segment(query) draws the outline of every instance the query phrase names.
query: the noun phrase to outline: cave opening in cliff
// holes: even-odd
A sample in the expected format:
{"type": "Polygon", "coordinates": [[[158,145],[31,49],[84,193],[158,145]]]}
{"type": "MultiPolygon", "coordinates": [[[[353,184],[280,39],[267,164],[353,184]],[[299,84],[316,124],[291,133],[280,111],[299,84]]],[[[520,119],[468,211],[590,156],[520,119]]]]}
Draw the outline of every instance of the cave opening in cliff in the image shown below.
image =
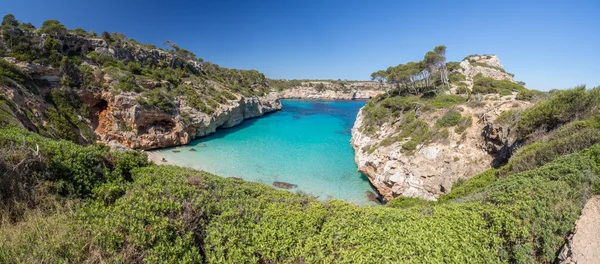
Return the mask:
{"type": "Polygon", "coordinates": [[[139,127],[138,128],[139,131],[142,131],[142,133],[152,133],[150,134],[159,133],[168,133],[174,129],[176,125],[172,120],[164,119],[159,119],[161,120],[156,120],[147,125],[143,125],[139,127]]]}
{"type": "Polygon", "coordinates": [[[106,115],[108,112],[108,102],[105,100],[99,100],[101,101],[97,103],[91,107],[91,120],[94,131],[103,131],[107,121],[106,119],[106,115]]]}

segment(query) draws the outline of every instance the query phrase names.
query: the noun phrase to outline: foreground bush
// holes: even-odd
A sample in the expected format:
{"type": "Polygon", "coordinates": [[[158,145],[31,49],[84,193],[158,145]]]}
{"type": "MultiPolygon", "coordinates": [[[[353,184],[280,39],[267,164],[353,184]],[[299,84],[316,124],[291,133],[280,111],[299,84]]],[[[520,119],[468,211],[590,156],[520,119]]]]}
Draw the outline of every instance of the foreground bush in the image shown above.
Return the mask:
{"type": "Polygon", "coordinates": [[[53,141],[16,129],[6,129],[2,132],[4,143],[21,142],[24,134],[26,146],[40,145],[40,153],[60,153],[46,158],[55,162],[42,162],[48,171],[62,171],[69,177],[50,178],[49,183],[63,182],[75,192],[49,193],[49,197],[59,197],[57,208],[75,208],[71,210],[50,210],[39,215],[27,213],[16,222],[4,222],[0,228],[0,262],[88,262],[102,261],[110,263],[152,262],[219,263],[285,263],[296,262],[319,263],[346,262],[455,263],[552,262],[568,233],[572,230],[585,202],[597,188],[600,169],[600,144],[576,153],[557,158],[538,168],[501,177],[490,171],[463,182],[437,202],[406,199],[390,202],[390,206],[401,208],[360,207],[336,200],[321,202],[311,197],[278,190],[266,185],[222,178],[200,171],[169,166],[147,166],[134,154],[115,154],[96,147],[81,147],[67,141],[53,141]],[[92,165],[87,167],[68,166],[67,160],[77,163],[80,159],[92,165]],[[71,197],[83,197],[81,205],[60,201],[71,197]],[[90,174],[88,167],[97,169],[100,174],[90,174]]]}

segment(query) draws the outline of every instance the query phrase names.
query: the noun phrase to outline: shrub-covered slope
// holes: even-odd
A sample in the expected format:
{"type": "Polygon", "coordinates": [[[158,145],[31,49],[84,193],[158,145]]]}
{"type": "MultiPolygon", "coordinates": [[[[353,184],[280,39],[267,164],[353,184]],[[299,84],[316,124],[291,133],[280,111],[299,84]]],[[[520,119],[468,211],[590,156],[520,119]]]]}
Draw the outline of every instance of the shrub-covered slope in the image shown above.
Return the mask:
{"type": "MultiPolygon", "coordinates": [[[[574,153],[537,161],[537,165],[517,173],[510,171],[509,166],[485,172],[459,184],[436,202],[403,197],[391,201],[387,207],[360,207],[341,201],[320,202],[314,198],[279,190],[260,184],[222,178],[207,173],[177,167],[148,165],[144,155],[136,152],[114,153],[101,146],[83,147],[67,141],[54,141],[21,129],[8,127],[0,130],[0,151],[8,154],[1,159],[2,187],[0,239],[0,262],[136,262],[243,263],[274,262],[339,263],[350,262],[453,263],[552,262],[574,224],[586,200],[600,189],[600,145],[580,146],[574,153]]],[[[549,133],[558,133],[575,123],[571,123],[549,133]]]]}
{"type": "Polygon", "coordinates": [[[167,41],[165,49],[146,44],[141,44],[119,33],[103,33],[99,36],[81,29],[69,30],[56,20],[47,20],[39,30],[27,23],[20,23],[10,14],[3,18],[0,33],[0,95],[16,103],[12,115],[28,129],[53,138],[62,138],[85,145],[98,141],[113,145],[121,144],[131,148],[147,149],[184,144],[196,137],[212,133],[218,127],[228,127],[238,124],[242,120],[280,109],[281,105],[275,95],[268,96],[271,89],[265,76],[257,71],[229,69],[204,61],[189,51],[167,41]]]}
{"type": "MultiPolygon", "coordinates": [[[[39,32],[7,15],[2,25],[3,44],[11,47],[2,50],[20,62],[2,64],[2,93],[0,97],[0,241],[0,263],[292,263],[553,263],[568,233],[572,230],[585,201],[594,193],[600,193],[600,146],[596,139],[598,124],[599,88],[588,90],[581,88],[551,93],[548,98],[525,110],[511,111],[490,122],[489,130],[502,139],[491,143],[510,150],[502,163],[507,164],[458,182],[451,191],[435,201],[404,197],[395,198],[385,207],[360,207],[341,201],[321,202],[312,197],[278,190],[261,184],[223,178],[203,172],[182,168],[149,164],[145,154],[136,151],[118,152],[86,140],[84,130],[87,120],[81,118],[87,104],[75,104],[72,90],[83,102],[86,98],[79,87],[69,87],[73,80],[64,74],[59,78],[68,88],[48,89],[48,84],[23,70],[37,65],[22,63],[39,59],[43,51],[28,52],[31,47],[23,38],[50,36],[67,36],[58,21],[47,21],[39,32]],[[28,100],[28,96],[45,95],[44,101],[28,100]],[[39,127],[38,120],[46,121],[49,128],[39,127]],[[37,103],[49,106],[36,112],[37,103]],[[584,140],[575,133],[591,136],[584,140]],[[504,134],[510,128],[517,133],[504,134]]],[[[410,154],[418,145],[444,141],[466,132],[475,133],[470,126],[479,116],[471,115],[472,121],[456,106],[465,102],[468,98],[439,94],[435,96],[401,95],[395,91],[373,101],[386,118],[392,117],[404,119],[393,140],[413,141],[402,154],[410,154]],[[441,110],[430,119],[419,122],[424,112],[441,110]]],[[[143,96],[147,93],[169,97],[179,88],[168,85],[139,93],[156,112],[180,111],[143,96]]],[[[113,99],[122,101],[126,90],[140,83],[110,82],[108,93],[122,89],[113,99]]],[[[38,61],[45,70],[55,57],[71,58],[57,49],[38,61]]],[[[483,99],[470,106],[500,109],[493,98],[483,99]]],[[[208,82],[234,75],[235,71],[202,79],[208,82]]],[[[153,71],[177,71],[183,68],[153,67],[153,71]]],[[[73,70],[72,65],[65,63],[64,71],[73,70]]],[[[196,90],[202,102],[208,98],[196,90]]],[[[76,35],[90,34],[74,29],[76,35]]],[[[95,60],[93,54],[81,61],[95,60]]],[[[57,78],[45,78],[52,84],[57,78]]],[[[146,107],[140,102],[136,107],[146,107]]]]}
{"type": "Polygon", "coordinates": [[[418,197],[431,200],[451,190],[453,183],[459,180],[469,178],[490,168],[493,158],[489,153],[496,152],[499,147],[493,144],[488,146],[487,138],[481,136],[484,129],[500,112],[508,110],[523,110],[531,105],[531,100],[538,100],[538,96],[526,97],[524,101],[518,95],[528,90],[518,83],[514,82],[511,75],[505,72],[496,56],[490,55],[471,55],[460,63],[446,62],[444,46],[439,46],[426,53],[422,61],[405,63],[374,73],[374,78],[388,83],[394,88],[368,101],[359,114],[353,130],[352,144],[356,153],[355,159],[360,171],[366,175],[384,199],[388,201],[398,196],[418,197]]]}
{"type": "Polygon", "coordinates": [[[500,177],[492,170],[465,182],[437,202],[409,202],[405,200],[393,200],[389,206],[401,208],[359,207],[340,201],[320,202],[314,198],[278,190],[264,185],[223,178],[193,170],[167,166],[146,165],[144,157],[134,153],[113,153],[99,147],[81,147],[68,142],[47,140],[19,129],[2,129],[0,142],[3,152],[10,149],[16,151],[1,163],[2,172],[12,174],[13,184],[2,183],[4,195],[8,186],[13,193],[2,197],[2,224],[0,228],[0,262],[106,261],[111,262],[259,262],[426,262],[549,262],[553,260],[567,233],[572,229],[582,207],[599,180],[600,146],[596,145],[581,152],[561,157],[536,169],[500,177]],[[27,152],[35,161],[20,162],[27,152]],[[24,167],[29,170],[27,175],[19,175],[24,167]],[[24,176],[28,177],[29,186],[25,186],[24,176]]]}

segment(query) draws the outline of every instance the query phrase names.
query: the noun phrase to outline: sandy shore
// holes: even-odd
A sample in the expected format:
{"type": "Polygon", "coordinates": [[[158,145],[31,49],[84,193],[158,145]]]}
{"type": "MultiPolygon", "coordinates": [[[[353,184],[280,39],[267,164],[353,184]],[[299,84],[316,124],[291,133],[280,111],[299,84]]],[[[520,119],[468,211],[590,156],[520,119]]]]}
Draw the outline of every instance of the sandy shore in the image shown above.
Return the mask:
{"type": "Polygon", "coordinates": [[[167,160],[168,161],[164,162],[162,157],[156,152],[146,152],[146,153],[148,156],[148,160],[158,165],[172,165],[174,164],[169,161],[167,160]]]}

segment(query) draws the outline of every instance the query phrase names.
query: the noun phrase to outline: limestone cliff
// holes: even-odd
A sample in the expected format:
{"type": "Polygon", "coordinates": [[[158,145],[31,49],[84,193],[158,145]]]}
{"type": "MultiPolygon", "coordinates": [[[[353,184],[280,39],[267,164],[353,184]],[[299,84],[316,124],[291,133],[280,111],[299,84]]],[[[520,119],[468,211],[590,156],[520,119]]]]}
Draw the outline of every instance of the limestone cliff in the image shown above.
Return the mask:
{"type": "Polygon", "coordinates": [[[1,44],[0,54],[16,54],[19,58],[7,56],[0,58],[0,71],[12,72],[0,81],[0,97],[18,104],[9,111],[20,125],[50,137],[67,139],[83,144],[99,142],[118,148],[151,149],[186,144],[195,138],[213,133],[218,128],[232,127],[246,119],[260,116],[281,109],[281,104],[277,95],[270,92],[266,77],[257,71],[227,69],[195,58],[194,54],[173,44],[169,50],[158,49],[151,45],[143,45],[117,34],[109,37],[82,36],[74,33],[64,33],[52,35],[29,32],[21,37],[21,42],[29,44],[26,56],[1,44]]]}
{"type": "Polygon", "coordinates": [[[313,99],[336,100],[370,99],[382,93],[390,87],[386,84],[382,84],[375,82],[350,82],[346,83],[339,81],[306,81],[277,93],[281,99],[313,99]]]}
{"type": "Polygon", "coordinates": [[[478,76],[491,78],[498,80],[506,80],[514,82],[514,75],[505,71],[502,64],[500,62],[498,56],[494,55],[470,55],[461,61],[458,68],[454,71],[465,76],[464,84],[467,84],[468,88],[472,89],[474,81],[478,76]]]}
{"type": "MultiPolygon", "coordinates": [[[[388,120],[381,125],[374,127],[374,132],[368,133],[364,127],[369,123],[363,109],[359,113],[353,128],[351,144],[355,151],[355,159],[360,171],[367,176],[372,184],[387,202],[400,195],[435,200],[439,195],[450,191],[454,182],[460,179],[467,179],[490,168],[494,160],[494,155],[500,151],[509,136],[507,132],[498,127],[493,127],[492,123],[502,111],[513,109],[522,109],[528,107],[531,103],[514,99],[517,93],[505,96],[494,94],[473,97],[466,103],[460,103],[439,109],[431,106],[431,102],[426,99],[418,99],[406,108],[417,107],[412,113],[427,129],[403,138],[398,136],[406,119],[407,113],[388,120]],[[441,127],[435,122],[450,110],[457,111],[467,122],[461,130],[454,125],[447,128],[441,127]],[[428,133],[429,139],[418,143],[413,150],[405,146],[415,137],[424,137],[422,133],[428,133]]],[[[505,73],[501,67],[496,56],[471,57],[471,59],[479,63],[491,63],[486,66],[473,66],[466,60],[462,62],[460,71],[466,75],[468,81],[480,73],[485,76],[502,80],[512,80],[512,76],[505,73]]],[[[377,98],[372,104],[381,103],[382,98],[377,98]]],[[[461,97],[454,95],[448,95],[457,98],[461,97]]],[[[453,89],[446,93],[452,93],[453,89]]]]}

